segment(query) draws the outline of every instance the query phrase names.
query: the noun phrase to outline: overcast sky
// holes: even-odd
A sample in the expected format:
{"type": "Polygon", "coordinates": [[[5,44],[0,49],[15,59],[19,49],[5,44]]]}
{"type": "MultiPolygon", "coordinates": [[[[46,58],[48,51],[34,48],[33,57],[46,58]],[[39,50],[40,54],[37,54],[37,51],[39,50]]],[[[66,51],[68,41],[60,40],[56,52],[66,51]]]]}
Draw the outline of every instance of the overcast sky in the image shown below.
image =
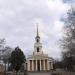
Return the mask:
{"type": "Polygon", "coordinates": [[[56,58],[60,58],[61,53],[61,49],[59,48],[59,44],[58,44],[60,37],[61,39],[62,33],[62,28],[64,24],[62,20],[63,17],[66,13],[69,8],[69,3],[67,3],[68,0],[65,1],[61,0],[0,0],[0,38],[5,38],[6,40],[6,45],[13,47],[13,48],[17,46],[21,46],[20,47],[24,52],[27,56],[31,54],[34,49],[35,38],[36,34],[36,27],[37,27],[36,23],[40,24],[39,25],[39,31],[41,39],[41,42],[43,46],[43,51],[48,54],[48,55],[53,57],[56,58]]]}

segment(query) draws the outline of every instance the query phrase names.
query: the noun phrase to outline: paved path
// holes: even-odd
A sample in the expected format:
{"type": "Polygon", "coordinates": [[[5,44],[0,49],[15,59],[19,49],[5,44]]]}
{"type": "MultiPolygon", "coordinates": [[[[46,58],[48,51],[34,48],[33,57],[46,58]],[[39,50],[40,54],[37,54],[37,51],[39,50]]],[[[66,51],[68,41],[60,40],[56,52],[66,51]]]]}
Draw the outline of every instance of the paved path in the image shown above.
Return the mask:
{"type": "Polygon", "coordinates": [[[28,75],[51,75],[49,72],[47,73],[28,73],[28,75]]]}

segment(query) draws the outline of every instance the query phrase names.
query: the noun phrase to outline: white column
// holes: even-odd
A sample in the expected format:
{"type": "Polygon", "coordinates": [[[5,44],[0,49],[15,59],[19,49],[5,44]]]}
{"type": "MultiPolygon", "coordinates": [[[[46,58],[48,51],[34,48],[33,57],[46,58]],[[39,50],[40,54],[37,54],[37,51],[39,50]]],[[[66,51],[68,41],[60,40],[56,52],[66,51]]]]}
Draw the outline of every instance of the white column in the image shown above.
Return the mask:
{"type": "Polygon", "coordinates": [[[36,61],[36,72],[37,70],[37,59],[36,61]]]}
{"type": "Polygon", "coordinates": [[[34,71],[34,61],[32,59],[32,71],[34,71]]]}
{"type": "Polygon", "coordinates": [[[40,61],[40,71],[41,69],[41,59],[40,61]]]}
{"type": "Polygon", "coordinates": [[[27,63],[25,63],[24,66],[24,70],[28,69],[27,68],[26,64],[27,66],[27,63]]]}
{"type": "Polygon", "coordinates": [[[50,69],[51,71],[51,62],[49,62],[50,69]]]}
{"type": "Polygon", "coordinates": [[[45,60],[43,60],[44,66],[44,71],[45,69],[45,60]]]}
{"type": "Polygon", "coordinates": [[[51,62],[51,69],[53,69],[53,62],[51,62]]]}
{"type": "Polygon", "coordinates": [[[48,66],[47,64],[48,70],[50,70],[50,65],[48,59],[47,62],[48,66]]]}
{"type": "Polygon", "coordinates": [[[28,68],[28,71],[30,71],[30,59],[28,62],[28,66],[27,64],[28,68]]]}

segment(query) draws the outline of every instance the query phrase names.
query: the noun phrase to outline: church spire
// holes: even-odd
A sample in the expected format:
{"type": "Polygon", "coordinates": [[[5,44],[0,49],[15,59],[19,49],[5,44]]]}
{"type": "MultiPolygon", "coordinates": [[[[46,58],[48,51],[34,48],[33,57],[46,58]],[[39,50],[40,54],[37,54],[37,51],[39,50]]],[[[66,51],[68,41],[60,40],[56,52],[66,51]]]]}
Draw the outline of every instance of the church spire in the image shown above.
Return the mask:
{"type": "Polygon", "coordinates": [[[38,25],[37,23],[37,36],[39,36],[38,25]]]}
{"type": "Polygon", "coordinates": [[[37,23],[37,28],[36,39],[35,37],[36,41],[36,42],[40,42],[40,38],[38,29],[38,25],[37,23]]]}
{"type": "Polygon", "coordinates": [[[34,45],[35,53],[41,53],[42,51],[41,52],[42,46],[41,42],[40,44],[40,39],[38,27],[38,23],[37,25],[36,31],[35,44],[34,45]]]}

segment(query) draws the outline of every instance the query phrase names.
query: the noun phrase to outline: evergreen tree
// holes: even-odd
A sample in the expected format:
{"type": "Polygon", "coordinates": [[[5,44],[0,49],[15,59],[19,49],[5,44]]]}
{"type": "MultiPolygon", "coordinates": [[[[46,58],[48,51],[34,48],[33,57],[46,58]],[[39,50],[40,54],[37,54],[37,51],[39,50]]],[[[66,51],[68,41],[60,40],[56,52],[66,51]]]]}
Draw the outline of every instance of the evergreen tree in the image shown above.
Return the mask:
{"type": "Polygon", "coordinates": [[[25,62],[25,56],[19,47],[16,47],[14,51],[11,53],[10,61],[12,68],[16,71],[16,75],[17,73],[20,69],[21,67],[25,62]]]}

